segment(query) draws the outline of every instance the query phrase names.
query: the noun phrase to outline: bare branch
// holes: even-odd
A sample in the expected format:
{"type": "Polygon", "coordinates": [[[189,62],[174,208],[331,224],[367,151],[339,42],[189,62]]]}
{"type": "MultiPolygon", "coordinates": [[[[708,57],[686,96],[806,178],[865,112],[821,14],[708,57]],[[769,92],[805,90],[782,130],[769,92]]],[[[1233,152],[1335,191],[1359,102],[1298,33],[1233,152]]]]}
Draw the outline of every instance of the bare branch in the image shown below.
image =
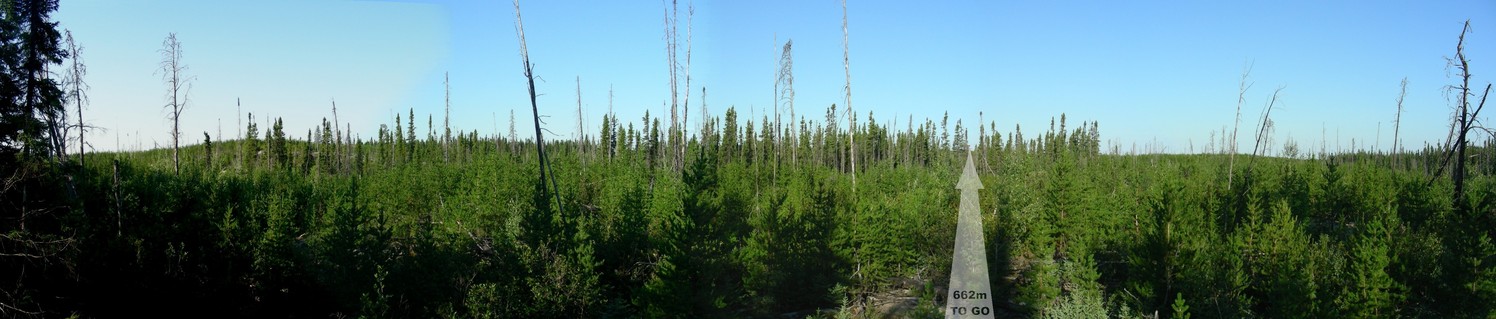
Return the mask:
{"type": "Polygon", "coordinates": [[[1403,110],[1403,104],[1406,94],[1408,81],[1406,77],[1402,79],[1400,86],[1400,93],[1396,100],[1397,112],[1394,121],[1394,134],[1392,152],[1395,154],[1400,153],[1399,145],[1400,131],[1400,121],[1403,110]]]}
{"type": "Polygon", "coordinates": [[[1239,92],[1236,110],[1236,115],[1232,132],[1229,137],[1230,141],[1230,145],[1223,145],[1223,148],[1229,148],[1230,158],[1228,161],[1228,179],[1227,188],[1230,189],[1234,183],[1234,159],[1237,152],[1237,134],[1239,130],[1241,115],[1241,107],[1245,100],[1245,93],[1249,90],[1252,85],[1248,81],[1251,70],[1253,66],[1253,62],[1249,62],[1244,66],[1239,83],[1239,92]]]}
{"type": "Polygon", "coordinates": [[[173,31],[163,40],[162,49],[158,50],[162,56],[159,72],[167,86],[167,102],[164,106],[168,113],[168,119],[172,122],[171,133],[173,149],[173,164],[175,173],[180,175],[180,131],[181,113],[187,108],[189,101],[187,97],[191,87],[191,82],[194,78],[184,74],[188,67],[182,63],[182,51],[181,44],[176,35],[173,31]]]}
{"type": "MultiPolygon", "coordinates": [[[[41,310],[33,311],[29,311],[13,306],[4,303],[0,303],[0,310],[8,310],[18,312],[26,315],[33,316],[38,316],[42,314],[41,310]]],[[[0,311],[0,314],[4,314],[6,311],[0,311]]]]}

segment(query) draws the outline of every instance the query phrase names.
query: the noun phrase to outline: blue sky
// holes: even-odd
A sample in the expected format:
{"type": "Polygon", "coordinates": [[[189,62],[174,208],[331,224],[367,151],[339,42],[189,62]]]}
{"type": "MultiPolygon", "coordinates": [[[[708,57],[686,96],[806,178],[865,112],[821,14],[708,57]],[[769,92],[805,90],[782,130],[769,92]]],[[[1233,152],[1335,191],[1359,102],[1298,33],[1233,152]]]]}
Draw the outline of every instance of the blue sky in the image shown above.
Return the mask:
{"type": "MultiPolygon", "coordinates": [[[[1063,112],[1072,122],[1098,120],[1104,141],[1129,149],[1199,153],[1233,121],[1241,70],[1252,65],[1239,140],[1249,146],[1258,115],[1274,90],[1283,87],[1274,115],[1276,143],[1292,138],[1307,150],[1349,148],[1390,147],[1399,81],[1409,79],[1402,131],[1404,145],[1443,141],[1452,104],[1443,88],[1456,82],[1446,65],[1465,19],[1473,22],[1465,49],[1472,63],[1472,88],[1490,82],[1496,55],[1496,1],[1417,2],[1399,1],[1103,2],[957,1],[943,2],[848,1],[853,102],[862,122],[870,110],[878,122],[905,128],[909,118],[938,120],[945,112],[971,126],[980,117],[1008,135],[1018,123],[1032,138],[1063,112]]],[[[289,135],[299,137],[330,114],[335,98],[341,120],[369,139],[380,125],[414,108],[422,132],[429,113],[442,125],[443,73],[450,73],[453,127],[482,133],[507,132],[510,111],[520,117],[518,132],[532,132],[510,1],[64,1],[54,17],[84,45],[92,103],[84,114],[93,124],[110,129],[89,137],[97,150],[146,148],[169,143],[158,49],[168,32],[177,32],[194,81],[182,131],[189,141],[200,142],[201,133],[243,134],[234,105],[236,97],[265,126],[266,116],[284,117],[289,135]]],[[[530,56],[539,76],[540,108],[555,138],[569,138],[575,133],[578,77],[587,129],[594,132],[610,105],[621,118],[637,121],[645,112],[668,115],[668,82],[660,1],[521,1],[530,56]]],[[[844,105],[840,1],[699,1],[692,32],[691,121],[700,119],[701,87],[707,88],[706,107],[717,117],[730,106],[757,119],[772,111],[775,64],[783,41],[794,40],[796,113],[821,121],[829,104],[844,105]]],[[[687,2],[680,2],[681,36],[686,36],[687,2]]]]}

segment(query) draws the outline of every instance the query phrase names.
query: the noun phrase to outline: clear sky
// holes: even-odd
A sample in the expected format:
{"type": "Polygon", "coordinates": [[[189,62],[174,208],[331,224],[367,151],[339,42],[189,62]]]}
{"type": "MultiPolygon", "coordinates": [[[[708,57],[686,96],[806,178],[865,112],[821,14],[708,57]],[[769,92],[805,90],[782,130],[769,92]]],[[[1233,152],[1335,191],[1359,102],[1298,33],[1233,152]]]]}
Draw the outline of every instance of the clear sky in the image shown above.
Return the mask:
{"type": "MultiPolygon", "coordinates": [[[[1443,141],[1452,105],[1444,88],[1457,82],[1447,65],[1464,21],[1471,20],[1473,31],[1465,40],[1475,88],[1492,81],[1496,54],[1496,1],[1146,1],[853,1],[848,2],[853,103],[862,122],[870,110],[878,122],[906,128],[909,118],[938,120],[946,112],[970,125],[981,117],[1007,135],[1019,123],[1030,137],[1048,128],[1050,118],[1066,112],[1071,122],[1098,120],[1105,143],[1171,152],[1204,151],[1212,134],[1232,124],[1242,70],[1252,65],[1239,138],[1249,146],[1257,118],[1275,88],[1284,88],[1273,114],[1276,141],[1295,139],[1305,150],[1327,147],[1390,147],[1399,81],[1409,79],[1402,133],[1405,146],[1443,141]]],[[[177,32],[194,82],[183,121],[184,141],[200,142],[203,133],[233,135],[244,132],[235,105],[236,98],[267,129],[266,117],[284,117],[289,136],[299,137],[331,113],[331,102],[336,99],[340,118],[364,138],[372,138],[379,125],[414,108],[423,135],[427,113],[442,125],[443,74],[450,73],[453,127],[482,133],[507,132],[511,110],[520,118],[517,130],[526,138],[532,131],[510,1],[160,1],[64,0],[54,18],[83,45],[92,103],[85,111],[86,120],[109,131],[92,134],[89,141],[99,150],[148,148],[170,143],[159,67],[161,42],[169,32],[177,32]]],[[[636,121],[646,112],[668,115],[668,80],[660,1],[521,1],[530,55],[537,75],[540,107],[554,138],[570,138],[576,130],[578,77],[588,132],[595,132],[610,105],[621,118],[636,121]]],[[[817,1],[697,1],[692,31],[691,125],[700,117],[701,87],[707,88],[706,108],[717,117],[730,105],[758,120],[772,107],[775,65],[782,42],[793,39],[797,114],[822,121],[830,104],[843,105],[841,2],[817,1]]],[[[685,38],[688,2],[680,2],[680,34],[685,38]]]]}

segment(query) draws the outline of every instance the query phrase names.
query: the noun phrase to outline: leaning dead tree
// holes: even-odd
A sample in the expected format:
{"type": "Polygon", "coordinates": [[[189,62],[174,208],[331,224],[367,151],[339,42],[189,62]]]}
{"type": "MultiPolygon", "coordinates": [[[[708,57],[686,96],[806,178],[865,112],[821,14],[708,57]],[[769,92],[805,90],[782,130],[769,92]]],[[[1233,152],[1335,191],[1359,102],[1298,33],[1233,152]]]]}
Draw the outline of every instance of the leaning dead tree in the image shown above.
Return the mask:
{"type": "Polygon", "coordinates": [[[546,156],[540,117],[538,113],[537,95],[535,90],[533,66],[528,57],[528,51],[525,39],[521,14],[518,0],[513,0],[516,17],[515,25],[520,46],[520,51],[523,68],[523,74],[527,81],[529,97],[532,107],[532,113],[534,122],[540,178],[542,184],[549,180],[551,194],[555,201],[557,212],[564,216],[564,207],[562,203],[557,184],[554,179],[554,173],[550,171],[550,166],[546,156]]]}
{"type": "MultiPolygon", "coordinates": [[[[575,150],[582,168],[586,168],[586,142],[587,138],[585,132],[582,93],[580,83],[580,75],[576,77],[577,114],[577,125],[575,133],[575,150]]],[[[581,175],[580,170],[578,175],[581,175]]]]}
{"type": "Polygon", "coordinates": [[[443,152],[443,157],[444,161],[450,161],[450,149],[451,136],[450,119],[450,82],[449,73],[444,73],[444,96],[445,110],[443,126],[444,128],[444,132],[442,140],[443,152]]]}
{"type": "Polygon", "coordinates": [[[1241,119],[1241,107],[1245,100],[1245,94],[1252,85],[1247,82],[1252,67],[1249,63],[1243,70],[1239,84],[1239,92],[1236,110],[1236,114],[1231,134],[1229,135],[1230,141],[1229,145],[1223,145],[1223,147],[1229,148],[1230,156],[1228,162],[1228,178],[1227,189],[1229,190],[1234,183],[1234,161],[1237,150],[1238,141],[1237,136],[1241,119]]]}
{"type": "MultiPolygon", "coordinates": [[[[1274,126],[1273,122],[1270,116],[1273,109],[1284,87],[1280,87],[1274,91],[1265,107],[1260,118],[1258,131],[1255,138],[1252,154],[1248,161],[1244,178],[1245,183],[1249,184],[1254,173],[1255,163],[1258,157],[1266,155],[1266,151],[1263,150],[1263,146],[1269,145],[1271,136],[1274,126]]],[[[1244,195],[1250,187],[1240,190],[1240,194],[1244,195]]]]}
{"type": "MultiPolygon", "coordinates": [[[[1476,120],[1484,105],[1486,97],[1491,89],[1491,84],[1487,85],[1481,96],[1479,104],[1472,110],[1470,99],[1473,95],[1469,86],[1470,76],[1468,62],[1463,50],[1465,36],[1471,29],[1468,19],[1464,25],[1457,44],[1455,57],[1447,59],[1448,66],[1457,69],[1461,83],[1447,87],[1448,90],[1458,92],[1449,136],[1446,143],[1444,158],[1435,176],[1442,175],[1442,171],[1453,159],[1454,167],[1451,172],[1451,179],[1454,184],[1454,190],[1453,199],[1457,209],[1464,209],[1464,185],[1466,170],[1465,166],[1466,158],[1467,135],[1470,130],[1477,127],[1476,120]]],[[[1489,133],[1494,133],[1490,128],[1481,128],[1489,133]]]]}
{"type": "Polygon", "coordinates": [[[188,105],[187,93],[190,89],[190,77],[185,74],[187,67],[182,60],[182,48],[174,31],[165,38],[162,49],[158,50],[162,56],[159,70],[163,79],[167,86],[167,104],[164,106],[172,123],[171,134],[173,146],[173,158],[174,172],[180,175],[180,116],[182,112],[188,105]]]}
{"type": "Polygon", "coordinates": [[[1406,77],[1402,79],[1400,93],[1396,100],[1396,107],[1397,111],[1394,120],[1394,135],[1392,149],[1393,154],[1397,154],[1400,153],[1399,145],[1400,121],[1403,110],[1403,104],[1406,94],[1406,90],[1408,81],[1406,77]]]}
{"type": "Polygon", "coordinates": [[[332,109],[333,119],[332,127],[334,132],[333,155],[334,159],[335,171],[341,172],[344,168],[349,167],[346,156],[344,155],[348,153],[343,151],[343,140],[345,136],[340,127],[340,123],[335,99],[330,99],[332,109]]]}
{"type": "Polygon", "coordinates": [[[1259,129],[1257,133],[1252,155],[1254,159],[1258,156],[1266,155],[1262,148],[1270,143],[1270,135],[1273,129],[1274,125],[1270,115],[1278,99],[1283,87],[1279,87],[1273,94],[1264,109],[1259,122],[1259,129]]]}

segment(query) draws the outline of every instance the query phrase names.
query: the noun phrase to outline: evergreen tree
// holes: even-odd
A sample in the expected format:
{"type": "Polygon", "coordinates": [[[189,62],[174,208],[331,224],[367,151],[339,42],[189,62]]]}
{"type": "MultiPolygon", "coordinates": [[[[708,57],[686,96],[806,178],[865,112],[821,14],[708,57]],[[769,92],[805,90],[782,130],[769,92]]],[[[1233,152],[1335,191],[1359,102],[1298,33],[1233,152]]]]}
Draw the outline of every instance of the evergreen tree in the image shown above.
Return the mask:
{"type": "Polygon", "coordinates": [[[962,120],[958,119],[955,126],[955,135],[953,143],[951,146],[951,150],[956,151],[963,151],[968,149],[966,129],[963,124],[962,120]]]}
{"type": "Polygon", "coordinates": [[[950,135],[950,131],[948,130],[949,112],[944,112],[940,124],[940,130],[941,134],[936,146],[938,148],[949,148],[951,142],[950,135]]]}
{"type": "Polygon", "coordinates": [[[414,158],[417,138],[415,134],[413,108],[410,108],[407,118],[407,132],[405,136],[406,140],[404,141],[406,154],[405,157],[406,162],[410,162],[414,161],[414,158]]]}
{"type": "Polygon", "coordinates": [[[744,125],[745,130],[742,145],[741,157],[748,165],[756,162],[756,146],[758,139],[751,117],[744,125]]]}
{"type": "Polygon", "coordinates": [[[393,140],[390,146],[391,151],[389,155],[391,162],[394,162],[394,158],[398,153],[403,159],[405,153],[404,149],[410,147],[406,141],[404,130],[401,130],[401,115],[397,113],[395,117],[395,121],[391,128],[394,132],[393,140]]]}
{"type": "Polygon", "coordinates": [[[318,144],[312,142],[313,134],[313,129],[308,129],[305,143],[303,143],[301,164],[300,169],[300,173],[304,175],[312,173],[317,162],[316,156],[314,158],[315,148],[318,144]]]}
{"type": "Polygon", "coordinates": [[[257,124],[254,119],[253,113],[248,113],[248,120],[249,123],[246,129],[245,143],[249,153],[251,167],[255,164],[259,158],[259,153],[261,149],[259,135],[259,130],[257,124]]]}
{"type": "Polygon", "coordinates": [[[1359,318],[1374,318],[1393,316],[1394,306],[1401,301],[1397,282],[1386,272],[1393,262],[1389,247],[1392,239],[1392,229],[1397,227],[1395,211],[1388,209],[1380,212],[1379,216],[1370,219],[1363,233],[1357,239],[1351,248],[1351,283],[1341,295],[1342,299],[1337,301],[1346,315],[1359,318]]]}
{"type": "MultiPolygon", "coordinates": [[[[335,168],[334,153],[335,146],[333,133],[329,123],[325,117],[322,122],[319,142],[317,143],[316,162],[321,171],[328,173],[333,173],[335,168]]],[[[309,149],[311,144],[309,140],[309,149]]]]}
{"type": "Polygon", "coordinates": [[[210,135],[206,132],[203,132],[204,138],[205,160],[205,167],[212,168],[213,166],[213,160],[214,150],[210,135]]]}
{"type": "Polygon", "coordinates": [[[270,155],[274,162],[273,166],[280,169],[288,169],[293,167],[289,161],[289,156],[286,139],[283,127],[283,122],[281,118],[277,117],[272,128],[272,135],[270,141],[270,155]]]}
{"type": "Polygon", "coordinates": [[[50,20],[50,14],[58,8],[57,0],[11,0],[3,8],[4,17],[0,19],[0,47],[6,48],[0,56],[0,156],[9,161],[17,152],[32,156],[56,156],[60,158],[64,151],[56,147],[65,137],[61,135],[65,115],[63,105],[64,93],[57,82],[49,76],[48,67],[61,63],[69,55],[59,46],[60,34],[56,28],[57,23],[50,20]]]}
{"type": "Polygon", "coordinates": [[[739,152],[739,130],[737,122],[737,113],[733,107],[729,107],[726,112],[723,131],[722,129],[722,137],[723,159],[726,161],[730,161],[741,155],[739,152]]]}
{"type": "Polygon", "coordinates": [[[600,134],[599,139],[601,145],[599,145],[605,149],[605,154],[608,158],[612,158],[615,154],[616,142],[614,139],[611,115],[605,114],[602,120],[602,125],[599,131],[600,134]]]}

